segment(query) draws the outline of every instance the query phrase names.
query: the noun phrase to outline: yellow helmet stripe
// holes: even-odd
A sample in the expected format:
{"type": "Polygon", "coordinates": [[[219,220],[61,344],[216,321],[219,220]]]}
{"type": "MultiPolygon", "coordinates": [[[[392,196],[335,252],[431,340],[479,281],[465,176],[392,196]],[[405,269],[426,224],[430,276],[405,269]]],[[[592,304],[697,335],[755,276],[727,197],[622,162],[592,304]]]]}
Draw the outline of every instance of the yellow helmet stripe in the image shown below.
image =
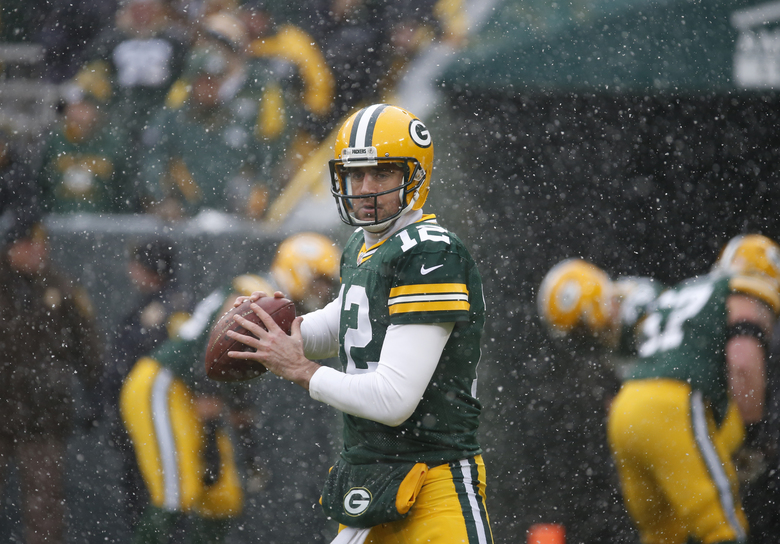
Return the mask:
{"type": "Polygon", "coordinates": [[[777,315],[780,311],[780,296],[775,285],[759,277],[741,275],[731,278],[729,284],[732,291],[743,293],[756,298],[766,303],[777,315]]]}

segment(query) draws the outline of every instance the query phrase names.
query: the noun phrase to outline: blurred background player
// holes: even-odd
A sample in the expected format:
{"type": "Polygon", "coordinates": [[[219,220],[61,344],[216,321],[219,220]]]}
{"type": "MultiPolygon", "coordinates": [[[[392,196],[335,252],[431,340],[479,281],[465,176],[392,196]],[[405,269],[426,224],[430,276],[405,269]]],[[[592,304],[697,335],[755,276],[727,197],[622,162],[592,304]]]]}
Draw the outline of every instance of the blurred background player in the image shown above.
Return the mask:
{"type": "Polygon", "coordinates": [[[110,339],[105,358],[105,368],[102,381],[104,420],[109,426],[110,444],[119,451],[123,464],[123,473],[121,477],[123,497],[131,526],[137,522],[143,502],[143,486],[129,439],[119,416],[119,395],[122,383],[137,360],[142,356],[151,352],[166,340],[176,336],[178,328],[188,318],[191,304],[189,294],[182,290],[176,278],[177,262],[177,250],[174,241],[164,236],[153,236],[138,240],[131,246],[127,263],[127,273],[135,290],[135,296],[128,301],[130,308],[121,318],[110,339]]]}
{"type": "Polygon", "coordinates": [[[749,531],[739,496],[738,481],[732,457],[744,439],[744,425],[760,420],[764,406],[767,348],[780,303],[780,246],[761,235],[743,235],[729,241],[709,274],[686,280],[664,291],[654,302],[641,325],[636,360],[625,372],[623,385],[611,408],[608,427],[609,440],[620,478],[624,502],[639,531],[643,543],[681,544],[692,539],[703,542],[745,542],[749,531]]]}
{"type": "Polygon", "coordinates": [[[14,461],[19,469],[25,542],[29,544],[65,542],[66,497],[64,486],[64,473],[66,446],[74,421],[74,400],[81,385],[89,401],[81,412],[90,430],[98,408],[95,404],[102,364],[99,341],[91,302],[86,293],[52,265],[49,259],[48,237],[34,206],[29,202],[2,217],[11,221],[2,233],[0,244],[0,406],[3,416],[0,420],[0,482],[7,482],[9,464],[14,461]]]}
{"type": "Polygon", "coordinates": [[[626,276],[612,280],[604,270],[578,257],[562,260],[545,275],[539,289],[537,304],[540,318],[553,338],[569,340],[581,348],[596,345],[610,352],[612,362],[617,363],[624,358],[633,356],[636,350],[636,326],[645,317],[647,306],[661,293],[663,285],[649,277],[626,276]]]}
{"type": "MultiPolygon", "coordinates": [[[[231,434],[235,431],[239,435],[238,458],[250,472],[250,491],[258,494],[269,481],[267,507],[261,509],[269,534],[276,534],[278,539],[290,538],[290,528],[279,522],[283,519],[294,520],[302,542],[315,539],[324,532],[301,517],[311,510],[308,471],[326,462],[330,437],[327,416],[302,421],[301,403],[291,407],[278,383],[266,384],[267,378],[234,386],[206,380],[203,359],[212,325],[231,307],[236,296],[257,291],[288,290],[293,301],[303,307],[323,305],[332,295],[338,280],[338,252],[328,237],[306,232],[283,241],[267,276],[243,275],[212,292],[196,306],[190,319],[179,328],[178,338],[167,341],[136,363],[121,390],[120,407],[151,500],[135,530],[134,543],[169,542],[171,535],[186,532],[194,542],[223,542],[232,524],[241,514],[245,494],[231,434]],[[319,438],[323,450],[312,455],[296,444],[301,436],[319,438]],[[282,458],[278,453],[280,440],[298,450],[300,454],[282,458]],[[250,390],[255,383],[264,384],[258,392],[250,390]],[[138,406],[152,406],[151,410],[139,410],[138,406]]],[[[262,541],[274,541],[260,534],[262,541]]]]}

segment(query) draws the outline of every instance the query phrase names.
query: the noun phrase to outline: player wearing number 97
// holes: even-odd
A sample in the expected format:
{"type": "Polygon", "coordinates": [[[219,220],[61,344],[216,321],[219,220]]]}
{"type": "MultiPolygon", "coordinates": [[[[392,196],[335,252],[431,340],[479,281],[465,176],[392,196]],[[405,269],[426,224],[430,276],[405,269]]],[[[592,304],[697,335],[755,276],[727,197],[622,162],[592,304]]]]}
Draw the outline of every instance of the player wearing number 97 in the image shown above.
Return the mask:
{"type": "Polygon", "coordinates": [[[735,411],[744,423],[756,422],[762,415],[765,387],[765,357],[772,325],[780,307],[780,246],[761,235],[744,235],[730,240],[710,273],[689,279],[660,294],[641,326],[636,363],[627,372],[621,389],[611,407],[608,424],[608,437],[619,474],[625,505],[637,525],[643,544],[682,544],[691,540],[705,543],[744,542],[749,531],[739,498],[735,467],[731,458],[744,436],[744,426],[727,424],[735,411]]]}
{"type": "Polygon", "coordinates": [[[258,338],[231,334],[255,349],[232,356],[258,360],[275,373],[307,389],[311,397],[343,411],[343,449],[326,482],[321,502],[327,513],[342,523],[336,541],[365,542],[493,543],[485,502],[485,470],[477,435],[481,405],[475,396],[485,314],[481,278],[476,265],[460,238],[437,223],[435,216],[422,214],[432,174],[433,150],[431,134],[420,120],[405,110],[386,104],[374,104],[354,113],[342,126],[337,135],[334,160],[330,161],[332,189],[343,222],[358,227],[347,243],[341,259],[341,287],[338,297],[323,309],[295,319],[290,337],[282,333],[258,306],[255,310],[268,326],[268,332],[237,317],[238,322],[251,330],[258,338]],[[406,476],[399,488],[382,479],[387,471],[396,467],[406,476]],[[313,361],[338,354],[344,371],[318,365],[313,361]],[[396,505],[388,518],[370,513],[376,507],[383,512],[382,504],[396,505]],[[389,484],[390,496],[371,486],[377,480],[389,484]],[[337,486],[348,480],[354,485],[337,486]]]}

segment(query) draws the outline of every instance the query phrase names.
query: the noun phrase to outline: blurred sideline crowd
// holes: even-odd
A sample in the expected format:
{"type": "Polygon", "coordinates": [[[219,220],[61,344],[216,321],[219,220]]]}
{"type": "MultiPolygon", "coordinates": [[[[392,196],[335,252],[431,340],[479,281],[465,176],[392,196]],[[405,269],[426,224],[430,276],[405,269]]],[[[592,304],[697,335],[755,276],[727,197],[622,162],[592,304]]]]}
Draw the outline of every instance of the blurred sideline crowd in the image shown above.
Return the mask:
{"type": "Polygon", "coordinates": [[[3,499],[0,533],[27,544],[99,541],[130,542],[141,544],[216,544],[225,542],[241,520],[252,529],[244,537],[266,542],[325,542],[327,519],[310,515],[318,493],[318,474],[327,473],[336,421],[328,406],[293,393],[291,384],[266,379],[231,385],[206,379],[203,361],[211,329],[238,296],[257,291],[284,291],[301,313],[321,307],[336,295],[340,248],[323,234],[301,232],[284,239],[276,248],[269,267],[248,266],[245,272],[224,279],[199,303],[192,294],[195,286],[179,280],[184,251],[166,235],[145,235],[133,240],[124,251],[124,271],[133,287],[122,294],[125,301],[119,322],[106,332],[86,290],[64,273],[50,257],[50,241],[40,215],[32,206],[19,213],[10,228],[3,232],[0,257],[0,407],[5,415],[0,420],[0,495],[3,499]],[[79,454],[92,456],[88,475],[74,470],[68,450],[76,433],[90,442],[89,450],[79,454]],[[16,466],[21,528],[13,531],[9,509],[17,492],[8,473],[16,466]],[[101,500],[99,510],[79,514],[80,504],[93,494],[101,500]],[[69,491],[68,483],[83,477],[95,478],[78,492],[69,491]]]}
{"type": "MultiPolygon", "coordinates": [[[[261,221],[274,197],[279,194],[308,155],[322,143],[339,120],[362,103],[381,101],[393,86],[409,59],[439,40],[463,40],[464,33],[462,0],[315,0],[308,2],[282,2],[275,0],[6,0],[0,2],[0,45],[36,44],[42,47],[40,82],[57,88],[56,117],[39,133],[16,139],[18,128],[0,126],[4,170],[12,168],[36,187],[46,213],[153,213],[168,221],[193,216],[205,208],[261,221]]],[[[2,79],[14,77],[7,70],[2,79]]]]}
{"type": "MultiPolygon", "coordinates": [[[[119,504],[117,527],[127,527],[121,542],[224,542],[253,501],[252,519],[263,542],[325,542],[327,520],[311,515],[319,480],[309,475],[325,473],[331,454],[332,415],[324,405],[302,403],[283,386],[258,383],[240,392],[199,379],[209,326],[238,295],[257,290],[283,290],[303,312],[331,299],[338,276],[336,243],[308,232],[281,243],[269,270],[244,270],[198,303],[193,286],[179,280],[182,248],[164,236],[126,240],[126,273],[135,289],[127,294],[120,322],[107,332],[87,292],[55,264],[44,220],[51,214],[149,214],[167,221],[185,220],[209,209],[262,222],[274,197],[279,195],[304,161],[352,109],[387,95],[410,58],[438,40],[460,39],[461,0],[316,0],[304,2],[247,0],[0,0],[0,85],[25,78],[31,96],[37,85],[56,88],[55,101],[35,105],[56,112],[40,129],[13,125],[0,102],[0,406],[6,416],[0,424],[0,498],[11,466],[18,472],[22,542],[87,541],[82,527],[66,523],[76,507],[67,491],[67,447],[75,429],[94,440],[100,465],[116,484],[94,492],[119,504]],[[167,383],[174,405],[169,437],[150,420],[122,416],[147,414],[161,383],[167,383]],[[16,45],[39,45],[43,58],[38,70],[21,77],[9,62],[16,45]],[[178,454],[176,473],[182,475],[174,504],[157,467],[178,454]],[[305,449],[294,437],[312,437],[317,446],[305,449]],[[164,450],[172,443],[198,455],[164,450]],[[292,454],[283,458],[272,455],[282,445],[292,454]],[[194,441],[185,448],[178,441],[184,434],[194,441]]],[[[99,540],[112,540],[112,528],[99,540]]]]}

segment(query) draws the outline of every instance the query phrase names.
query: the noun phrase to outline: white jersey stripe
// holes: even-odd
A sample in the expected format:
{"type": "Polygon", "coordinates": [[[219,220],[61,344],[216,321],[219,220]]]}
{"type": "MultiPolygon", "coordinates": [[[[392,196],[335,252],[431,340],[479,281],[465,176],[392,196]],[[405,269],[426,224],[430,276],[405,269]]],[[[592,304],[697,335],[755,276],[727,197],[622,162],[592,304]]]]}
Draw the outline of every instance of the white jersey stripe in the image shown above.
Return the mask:
{"type": "Polygon", "coordinates": [[[457,300],[468,301],[468,295],[459,293],[460,294],[448,294],[426,295],[412,295],[398,296],[388,299],[388,305],[416,302],[425,302],[448,301],[457,300]]]}
{"type": "Polygon", "coordinates": [[[158,373],[154,380],[151,397],[152,417],[161,460],[163,483],[163,509],[169,511],[175,511],[180,509],[180,496],[178,462],[168,402],[170,387],[173,381],[172,371],[163,367],[158,373]]]}
{"type": "Polygon", "coordinates": [[[486,529],[483,523],[482,515],[479,506],[479,499],[476,494],[477,485],[473,481],[471,475],[472,468],[468,459],[463,459],[459,461],[461,473],[463,477],[463,481],[474,521],[479,544],[487,544],[489,540],[486,535],[486,529]]]}

